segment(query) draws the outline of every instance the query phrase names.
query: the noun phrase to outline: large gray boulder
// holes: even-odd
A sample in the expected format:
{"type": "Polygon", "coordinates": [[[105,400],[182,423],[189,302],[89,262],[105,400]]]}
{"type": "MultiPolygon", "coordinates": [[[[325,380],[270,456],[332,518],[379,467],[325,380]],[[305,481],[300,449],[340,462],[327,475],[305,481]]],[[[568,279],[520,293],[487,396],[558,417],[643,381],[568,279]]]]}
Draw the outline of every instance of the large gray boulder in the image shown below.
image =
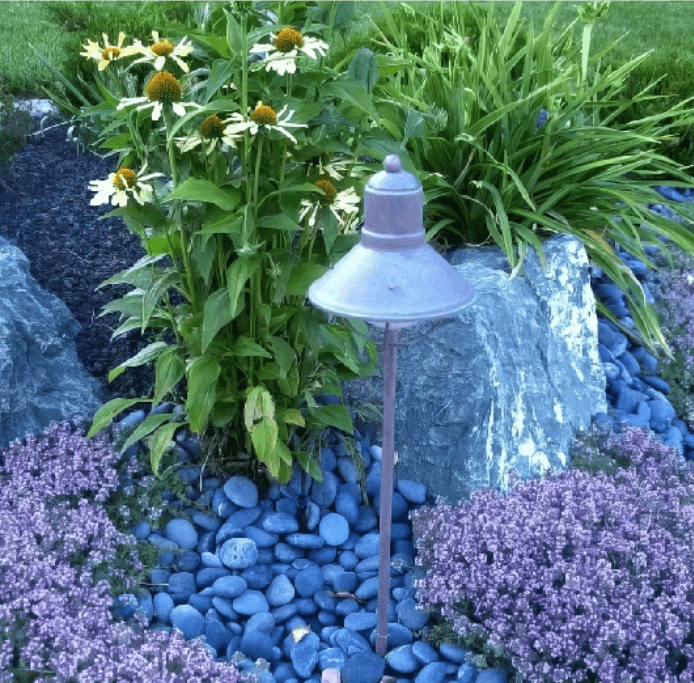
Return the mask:
{"type": "Polygon", "coordinates": [[[0,448],[5,448],[16,438],[22,439],[27,433],[38,434],[54,420],[61,422],[72,419],[91,418],[101,405],[99,381],[89,375],[77,357],[74,338],[81,328],[65,304],[58,298],[42,289],[29,272],[29,263],[25,255],[8,241],[0,238],[0,448]]]}
{"type": "MultiPolygon", "coordinates": [[[[451,252],[445,257],[458,272],[472,282],[478,294],[474,302],[453,318],[424,322],[399,331],[395,417],[395,448],[399,457],[395,477],[414,480],[427,486],[429,493],[453,503],[468,499],[472,491],[486,487],[506,492],[510,470],[515,469],[524,481],[550,470],[565,470],[574,433],[590,428],[592,414],[606,410],[605,377],[598,354],[597,321],[585,247],[577,238],[560,234],[543,242],[548,267],[544,273],[534,250],[529,251],[522,271],[513,278],[506,258],[498,247],[472,248],[451,252]]],[[[342,382],[345,400],[382,402],[383,331],[369,325],[369,337],[377,343],[379,372],[375,377],[342,382]]]]}

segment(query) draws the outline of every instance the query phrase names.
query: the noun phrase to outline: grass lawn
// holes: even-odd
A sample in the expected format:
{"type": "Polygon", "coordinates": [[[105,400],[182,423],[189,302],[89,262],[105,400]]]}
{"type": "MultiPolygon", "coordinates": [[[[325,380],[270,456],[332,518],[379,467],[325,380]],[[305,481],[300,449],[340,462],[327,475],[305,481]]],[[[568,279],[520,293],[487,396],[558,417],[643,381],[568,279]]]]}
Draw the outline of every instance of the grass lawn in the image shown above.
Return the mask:
{"type": "MultiPolygon", "coordinates": [[[[143,24],[155,9],[166,9],[177,4],[170,2],[69,2],[16,0],[0,2],[0,84],[16,95],[32,94],[45,97],[39,86],[54,82],[51,73],[36,56],[37,51],[61,70],[68,56],[79,44],[76,32],[83,22],[69,20],[69,13],[62,11],[62,21],[56,11],[72,6],[78,15],[92,14],[97,25],[97,15],[106,24],[102,30],[112,31],[114,40],[119,13],[130,16],[132,21],[143,24]]],[[[656,2],[627,0],[612,2],[606,15],[596,22],[593,34],[594,51],[629,33],[613,53],[619,58],[626,60],[651,49],[657,50],[659,59],[694,63],[694,43],[690,40],[694,27],[694,2],[656,2]]],[[[536,29],[540,26],[553,2],[532,2],[523,3],[522,17],[533,20],[536,29]]],[[[568,25],[576,15],[575,2],[563,2],[556,18],[557,28],[568,25]]],[[[379,2],[356,2],[358,12],[370,15],[377,21],[382,11],[379,2]]],[[[513,2],[496,2],[499,20],[504,21],[513,6],[513,2]]],[[[102,28],[93,31],[92,39],[99,39],[102,28]]],[[[358,24],[365,30],[369,20],[364,19],[358,24]]],[[[412,6],[433,3],[409,2],[412,6]]],[[[580,40],[580,28],[575,37],[580,40]]]]}

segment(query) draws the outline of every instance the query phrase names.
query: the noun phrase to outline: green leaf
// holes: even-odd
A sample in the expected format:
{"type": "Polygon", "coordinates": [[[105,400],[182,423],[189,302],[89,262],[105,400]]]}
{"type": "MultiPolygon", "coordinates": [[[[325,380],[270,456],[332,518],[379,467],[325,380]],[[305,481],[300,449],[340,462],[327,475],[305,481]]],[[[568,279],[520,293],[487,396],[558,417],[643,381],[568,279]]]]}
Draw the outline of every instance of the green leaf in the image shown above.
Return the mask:
{"type": "Polygon", "coordinates": [[[278,416],[281,420],[288,424],[293,424],[301,426],[305,426],[305,421],[301,413],[298,409],[286,409],[282,411],[279,411],[278,416]]]}
{"type": "Polygon", "coordinates": [[[99,145],[101,148],[119,150],[129,147],[133,144],[132,136],[129,132],[125,132],[118,135],[114,136],[108,138],[99,145]]]}
{"type": "Polygon", "coordinates": [[[351,20],[354,14],[356,3],[352,0],[341,0],[336,3],[336,11],[335,11],[333,28],[335,28],[347,25],[351,20]]]}
{"type": "Polygon", "coordinates": [[[257,220],[258,227],[267,228],[283,231],[293,232],[302,230],[301,226],[288,216],[285,212],[282,212],[271,216],[263,216],[257,220]]]}
{"type": "Polygon", "coordinates": [[[156,361],[155,370],[155,390],[153,404],[159,404],[163,397],[168,394],[185,375],[185,353],[184,349],[175,346],[171,346],[160,354],[156,361]]]}
{"type": "MultiPolygon", "coordinates": [[[[157,428],[164,422],[169,421],[174,415],[170,413],[160,413],[150,415],[138,424],[136,428],[121,447],[120,454],[123,454],[130,446],[143,439],[157,428]]],[[[177,428],[182,425],[179,423],[174,423],[177,428]]]]}
{"type": "Polygon", "coordinates": [[[425,125],[423,116],[418,112],[409,107],[408,106],[407,114],[407,118],[404,131],[402,144],[403,148],[411,137],[423,137],[425,130],[425,125]]]}
{"type": "Polygon", "coordinates": [[[243,215],[225,215],[212,221],[204,222],[200,231],[194,234],[204,235],[216,233],[229,234],[241,234],[243,227],[243,215]]]}
{"type": "Polygon", "coordinates": [[[299,373],[296,365],[292,365],[287,373],[285,378],[279,377],[277,378],[278,386],[284,395],[290,398],[297,396],[299,391],[298,387],[299,379],[299,373]]]}
{"type": "Polygon", "coordinates": [[[212,96],[217,93],[221,86],[229,82],[234,71],[232,63],[227,60],[215,60],[212,64],[206,83],[206,102],[209,102],[212,96]]]}
{"type": "Polygon", "coordinates": [[[306,472],[315,480],[321,482],[322,480],[322,474],[321,469],[317,462],[311,457],[309,453],[298,451],[294,453],[296,459],[304,470],[306,472]]]}
{"type": "Polygon", "coordinates": [[[177,271],[172,269],[168,272],[158,273],[154,273],[150,287],[145,291],[142,300],[142,315],[141,334],[145,334],[144,333],[155,307],[159,302],[163,296],[171,287],[181,284],[181,277],[177,271]]]}
{"type": "Polygon", "coordinates": [[[321,424],[337,428],[349,434],[353,434],[353,425],[351,417],[345,407],[339,404],[325,406],[321,406],[317,408],[309,408],[310,415],[321,423],[321,424]]]}
{"type": "Polygon", "coordinates": [[[123,372],[128,367],[134,367],[139,366],[151,361],[159,356],[163,349],[167,349],[167,342],[155,342],[145,347],[134,356],[124,362],[114,369],[109,372],[107,381],[111,382],[123,372]]]}
{"type": "Polygon", "coordinates": [[[238,257],[229,267],[226,274],[231,319],[234,319],[241,311],[243,307],[243,303],[240,296],[246,283],[254,274],[262,262],[262,255],[257,252],[253,254],[238,257]]]}
{"type": "Polygon", "coordinates": [[[312,264],[300,263],[294,267],[287,287],[286,296],[298,296],[304,298],[311,283],[316,280],[330,269],[326,266],[312,264]]]}
{"type": "Polygon", "coordinates": [[[348,67],[348,75],[353,79],[360,84],[371,94],[373,88],[379,77],[379,73],[375,56],[373,52],[367,48],[361,47],[354,55],[348,67]]]}
{"type": "Polygon", "coordinates": [[[228,289],[225,287],[217,290],[208,296],[204,306],[201,348],[203,353],[205,353],[210,344],[220,329],[232,320],[231,310],[230,312],[228,289]]]}
{"type": "Polygon", "coordinates": [[[330,98],[334,98],[338,100],[344,100],[355,106],[361,111],[369,116],[372,121],[377,122],[380,118],[370,95],[363,85],[355,81],[349,81],[344,80],[324,83],[321,94],[324,99],[330,98]]]}
{"type": "Polygon", "coordinates": [[[248,394],[244,407],[244,422],[248,432],[253,429],[255,421],[267,418],[268,419],[274,420],[275,412],[274,402],[270,393],[264,387],[258,386],[252,389],[248,394]]]}
{"type": "Polygon", "coordinates": [[[162,199],[162,202],[170,202],[176,200],[181,200],[198,201],[215,204],[225,211],[232,211],[237,205],[241,197],[240,192],[234,189],[225,190],[219,187],[210,181],[202,179],[189,177],[168,195],[162,199]]]}
{"type": "Polygon", "coordinates": [[[226,41],[221,37],[195,32],[189,32],[188,35],[192,38],[215,51],[222,57],[229,60],[233,59],[235,53],[230,50],[226,41]]]}
{"type": "Polygon", "coordinates": [[[279,376],[279,366],[275,363],[266,363],[257,371],[257,379],[265,381],[274,380],[278,380],[279,376]]]}
{"type": "Polygon", "coordinates": [[[326,252],[329,256],[339,231],[339,225],[337,219],[328,206],[321,206],[317,218],[317,223],[321,226],[323,240],[326,248],[326,252]]]}
{"type": "MultiPolygon", "coordinates": [[[[131,267],[115,275],[101,283],[97,288],[98,289],[111,284],[123,284],[121,283],[131,284],[128,276],[145,270],[149,266],[164,258],[167,254],[159,254],[152,256],[145,256],[140,259],[131,267]]],[[[148,274],[151,271],[147,270],[148,274]]]]}
{"type": "Polygon", "coordinates": [[[275,336],[268,336],[267,340],[273,351],[275,360],[277,361],[280,369],[280,378],[285,379],[287,373],[294,362],[296,355],[292,346],[285,341],[285,340],[275,336]]]}
{"type": "Polygon", "coordinates": [[[186,401],[185,408],[189,415],[191,430],[196,433],[200,432],[205,425],[208,416],[215,402],[216,392],[216,383],[221,373],[221,367],[217,359],[207,356],[200,356],[193,361],[188,370],[188,395],[186,401]]]}
{"type": "Polygon", "coordinates": [[[271,466],[271,457],[275,449],[277,442],[278,430],[276,422],[272,419],[268,418],[264,418],[261,422],[253,427],[250,431],[251,435],[251,439],[258,458],[263,462],[268,465],[272,474],[274,470],[278,469],[271,466]]]}
{"type": "Polygon", "coordinates": [[[272,355],[265,349],[254,341],[249,338],[244,336],[239,336],[231,350],[231,354],[244,357],[255,356],[268,358],[272,358],[272,355]]]}
{"type": "Polygon", "coordinates": [[[175,431],[183,424],[173,422],[160,427],[151,440],[149,445],[150,453],[150,465],[153,473],[158,477],[159,475],[158,471],[161,460],[167,449],[175,445],[173,438],[175,431]]]}
{"type": "Polygon", "coordinates": [[[124,410],[137,403],[144,402],[152,402],[152,399],[142,397],[131,399],[119,398],[113,399],[102,406],[94,415],[87,438],[90,438],[110,425],[114,418],[124,410]]]}
{"type": "Polygon", "coordinates": [[[245,41],[240,26],[232,14],[226,9],[226,8],[222,8],[227,18],[226,39],[226,43],[232,55],[237,55],[242,54],[245,49],[245,41]]]}
{"type": "Polygon", "coordinates": [[[217,249],[217,241],[215,237],[209,235],[193,234],[193,241],[192,259],[201,275],[207,287],[211,286],[210,285],[212,269],[214,265],[217,249]]]}

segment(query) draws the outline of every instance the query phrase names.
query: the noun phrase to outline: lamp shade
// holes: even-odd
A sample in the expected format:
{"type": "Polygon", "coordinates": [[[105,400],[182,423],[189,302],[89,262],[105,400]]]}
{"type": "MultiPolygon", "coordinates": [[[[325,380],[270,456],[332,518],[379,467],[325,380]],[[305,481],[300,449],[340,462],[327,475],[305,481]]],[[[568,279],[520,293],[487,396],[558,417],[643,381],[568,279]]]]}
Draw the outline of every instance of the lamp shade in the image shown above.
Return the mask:
{"type": "Polygon", "coordinates": [[[364,225],[361,232],[361,241],[309,287],[308,298],[313,305],[329,313],[349,318],[362,319],[382,329],[387,321],[393,329],[407,327],[421,321],[450,317],[472,302],[476,295],[471,283],[463,277],[425,241],[423,222],[423,189],[416,177],[402,170],[399,157],[391,154],[385,160],[384,169],[369,180],[364,191],[364,225]]]}

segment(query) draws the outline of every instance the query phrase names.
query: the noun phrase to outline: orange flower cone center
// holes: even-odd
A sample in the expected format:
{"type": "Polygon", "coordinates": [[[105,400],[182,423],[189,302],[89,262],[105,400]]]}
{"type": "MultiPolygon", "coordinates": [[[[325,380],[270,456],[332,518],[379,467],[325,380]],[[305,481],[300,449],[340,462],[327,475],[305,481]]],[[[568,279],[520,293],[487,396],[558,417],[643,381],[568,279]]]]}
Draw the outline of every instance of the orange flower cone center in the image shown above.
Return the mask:
{"type": "Polygon", "coordinates": [[[333,203],[335,199],[336,195],[336,190],[333,183],[327,178],[316,180],[314,184],[325,192],[327,203],[333,203]]]}
{"type": "Polygon", "coordinates": [[[180,100],[181,92],[181,86],[178,80],[171,74],[164,71],[154,73],[146,88],[146,92],[150,100],[164,102],[171,102],[180,100]]]}
{"type": "Polygon", "coordinates": [[[222,137],[224,131],[225,125],[219,117],[215,114],[206,118],[201,125],[201,133],[204,137],[213,138],[218,138],[222,137]]]}
{"type": "Polygon", "coordinates": [[[267,125],[273,125],[276,121],[276,113],[270,106],[264,105],[259,105],[251,114],[251,118],[254,122],[267,125]]]}
{"type": "Polygon", "coordinates": [[[174,45],[170,42],[165,40],[161,40],[156,43],[153,43],[150,47],[153,53],[158,56],[162,56],[166,57],[172,53],[174,49],[174,45]]]}
{"type": "Polygon", "coordinates": [[[120,55],[121,51],[118,47],[105,47],[101,52],[102,59],[111,61],[115,59],[120,55]]]}
{"type": "Polygon", "coordinates": [[[134,171],[127,167],[122,167],[117,170],[113,183],[118,189],[123,190],[134,187],[136,183],[136,175],[134,171]]]}
{"type": "Polygon", "coordinates": [[[288,52],[297,47],[301,47],[303,44],[303,39],[300,32],[291,27],[285,27],[278,33],[274,41],[274,44],[277,50],[281,52],[288,52]]]}

